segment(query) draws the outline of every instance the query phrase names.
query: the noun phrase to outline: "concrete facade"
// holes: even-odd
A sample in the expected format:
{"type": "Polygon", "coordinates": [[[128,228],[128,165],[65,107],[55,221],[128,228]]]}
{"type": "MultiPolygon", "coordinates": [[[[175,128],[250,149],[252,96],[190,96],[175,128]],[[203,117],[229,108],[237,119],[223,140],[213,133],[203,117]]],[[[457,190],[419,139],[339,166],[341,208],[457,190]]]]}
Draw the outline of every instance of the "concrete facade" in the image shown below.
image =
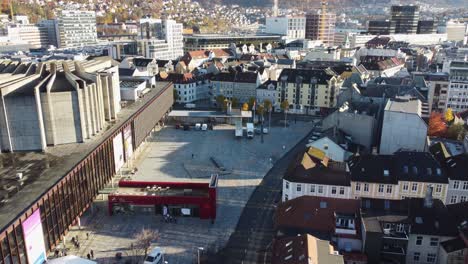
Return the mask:
{"type": "Polygon", "coordinates": [[[439,248],[440,242],[441,242],[454,238],[450,237],[431,235],[415,234],[411,233],[409,236],[407,252],[406,257],[406,264],[425,264],[438,263],[439,248]],[[435,261],[431,261],[432,258],[435,261]],[[430,242],[432,238],[432,243],[430,242]],[[419,240],[421,242],[419,245],[419,240]]]}
{"type": "MultiPolygon", "coordinates": [[[[115,120],[120,109],[120,96],[117,67],[112,65],[110,60],[103,58],[100,58],[80,63],[76,62],[59,61],[34,65],[35,72],[28,71],[30,75],[20,74],[12,81],[0,84],[1,98],[0,113],[1,131],[1,151],[7,151],[45,150],[49,146],[71,143],[83,142],[103,130],[106,126],[106,121],[115,120]]],[[[23,66],[19,64],[17,68],[23,66]]]]}
{"type": "Polygon", "coordinates": [[[328,185],[320,184],[302,183],[290,182],[283,179],[282,197],[282,201],[290,200],[298,197],[305,196],[313,196],[333,198],[346,199],[352,199],[352,192],[350,186],[328,185]]]}
{"type": "Polygon", "coordinates": [[[425,151],[426,147],[427,125],[421,117],[421,101],[410,99],[405,101],[399,101],[389,100],[385,108],[382,130],[380,148],[380,154],[392,154],[398,150],[403,149],[419,151],[425,151]]]}

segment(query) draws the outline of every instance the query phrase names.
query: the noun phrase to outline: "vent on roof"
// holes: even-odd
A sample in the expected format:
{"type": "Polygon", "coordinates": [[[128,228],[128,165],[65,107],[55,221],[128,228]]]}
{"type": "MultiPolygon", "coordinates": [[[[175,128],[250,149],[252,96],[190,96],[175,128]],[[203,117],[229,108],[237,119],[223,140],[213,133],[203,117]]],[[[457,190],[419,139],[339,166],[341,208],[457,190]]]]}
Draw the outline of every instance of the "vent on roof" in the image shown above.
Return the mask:
{"type": "Polygon", "coordinates": [[[415,220],[416,223],[419,224],[423,224],[423,220],[422,217],[416,217],[415,220]]]}
{"type": "Polygon", "coordinates": [[[384,172],[384,176],[389,176],[389,170],[385,169],[384,168],[383,174],[384,172]]]}
{"type": "Polygon", "coordinates": [[[456,162],[453,163],[449,166],[452,167],[452,168],[456,166],[456,162]]]}
{"type": "Polygon", "coordinates": [[[361,172],[365,172],[365,168],[361,168],[361,172]]]}
{"type": "Polygon", "coordinates": [[[413,173],[414,174],[418,174],[418,168],[415,166],[412,167],[413,173]]]}
{"type": "Polygon", "coordinates": [[[305,259],[305,255],[303,253],[301,256],[300,255],[298,259],[302,261],[303,260],[305,259]]]}
{"type": "Polygon", "coordinates": [[[320,204],[320,208],[327,208],[327,202],[325,201],[321,201],[320,204]]]}
{"type": "Polygon", "coordinates": [[[289,241],[285,246],[286,247],[288,247],[292,245],[293,241],[289,241]]]}
{"type": "Polygon", "coordinates": [[[292,255],[289,255],[285,257],[284,260],[288,260],[292,258],[292,255]]]}
{"type": "Polygon", "coordinates": [[[437,168],[436,170],[436,174],[439,176],[441,176],[442,172],[440,168],[437,168]]]}
{"type": "Polygon", "coordinates": [[[287,212],[291,210],[292,208],[292,206],[290,206],[286,208],[285,212],[287,212]]]}

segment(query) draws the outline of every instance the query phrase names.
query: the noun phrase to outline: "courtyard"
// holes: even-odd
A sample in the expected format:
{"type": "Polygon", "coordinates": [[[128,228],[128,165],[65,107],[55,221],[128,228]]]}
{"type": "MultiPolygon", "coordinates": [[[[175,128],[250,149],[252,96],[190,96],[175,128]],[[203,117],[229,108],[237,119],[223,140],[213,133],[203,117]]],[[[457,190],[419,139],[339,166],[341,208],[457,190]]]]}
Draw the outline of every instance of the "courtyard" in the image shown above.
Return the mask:
{"type": "Polygon", "coordinates": [[[155,230],[160,234],[154,245],[162,248],[165,253],[165,259],[169,264],[184,263],[196,263],[198,248],[213,251],[223,247],[235,229],[242,211],[250,196],[277,159],[283,156],[309,132],[313,123],[298,121],[286,128],[273,126],[262,142],[259,134],[252,139],[235,139],[233,127],[226,125],[215,126],[214,130],[202,131],[188,131],[167,127],[153,133],[136,153],[132,162],[122,169],[121,174],[128,175],[128,171],[136,167],[138,171],[130,176],[132,180],[148,181],[195,182],[208,182],[212,173],[219,174],[217,194],[217,217],[214,223],[194,217],[177,217],[177,223],[165,223],[161,215],[148,211],[136,211],[108,216],[106,198],[99,195],[91,207],[81,218],[81,227],[73,227],[65,239],[65,247],[69,249],[68,254],[84,257],[93,249],[94,260],[100,263],[120,263],[115,257],[117,253],[122,253],[124,264],[125,256],[129,254],[131,246],[135,241],[134,236],[144,228],[155,230]],[[70,241],[72,236],[78,236],[80,247],[76,249],[70,241]],[[226,168],[223,172],[217,168],[211,160],[213,157],[226,168]]]}

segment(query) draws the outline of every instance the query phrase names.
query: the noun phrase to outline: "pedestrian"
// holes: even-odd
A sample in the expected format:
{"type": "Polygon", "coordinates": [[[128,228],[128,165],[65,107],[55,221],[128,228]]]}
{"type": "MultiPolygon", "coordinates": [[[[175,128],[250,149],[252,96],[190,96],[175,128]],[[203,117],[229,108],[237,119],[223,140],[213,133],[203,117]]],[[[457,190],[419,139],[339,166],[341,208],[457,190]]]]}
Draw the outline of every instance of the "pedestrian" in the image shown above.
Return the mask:
{"type": "Polygon", "coordinates": [[[87,259],[91,259],[91,257],[89,253],[87,255],[87,259]]]}
{"type": "Polygon", "coordinates": [[[77,234],[76,236],[76,239],[75,239],[77,243],[79,241],[78,236],[77,234]]]}
{"type": "Polygon", "coordinates": [[[91,248],[90,252],[91,258],[94,259],[94,252],[91,248]]]}
{"type": "Polygon", "coordinates": [[[192,159],[194,159],[194,154],[192,152],[192,159]]]}
{"type": "Polygon", "coordinates": [[[88,240],[89,238],[89,233],[86,233],[86,236],[88,240]]]}
{"type": "Polygon", "coordinates": [[[54,257],[56,257],[56,259],[59,255],[59,250],[56,249],[54,252],[54,257]]]}

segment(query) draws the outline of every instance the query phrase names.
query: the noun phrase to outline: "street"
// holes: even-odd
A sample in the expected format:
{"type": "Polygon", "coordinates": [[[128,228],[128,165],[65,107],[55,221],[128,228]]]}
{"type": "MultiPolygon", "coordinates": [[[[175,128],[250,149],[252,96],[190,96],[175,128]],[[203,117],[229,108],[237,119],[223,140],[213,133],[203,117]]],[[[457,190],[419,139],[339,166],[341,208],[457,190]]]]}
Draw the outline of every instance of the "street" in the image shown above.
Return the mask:
{"type": "Polygon", "coordinates": [[[226,247],[215,256],[211,257],[208,263],[221,263],[220,261],[227,263],[270,263],[270,248],[274,235],[273,222],[273,218],[276,208],[275,203],[281,201],[281,194],[282,178],[290,162],[295,158],[297,154],[303,150],[311,133],[306,136],[284,156],[276,162],[269,172],[265,176],[248,201],[242,213],[234,233],[230,237],[226,247]]]}

